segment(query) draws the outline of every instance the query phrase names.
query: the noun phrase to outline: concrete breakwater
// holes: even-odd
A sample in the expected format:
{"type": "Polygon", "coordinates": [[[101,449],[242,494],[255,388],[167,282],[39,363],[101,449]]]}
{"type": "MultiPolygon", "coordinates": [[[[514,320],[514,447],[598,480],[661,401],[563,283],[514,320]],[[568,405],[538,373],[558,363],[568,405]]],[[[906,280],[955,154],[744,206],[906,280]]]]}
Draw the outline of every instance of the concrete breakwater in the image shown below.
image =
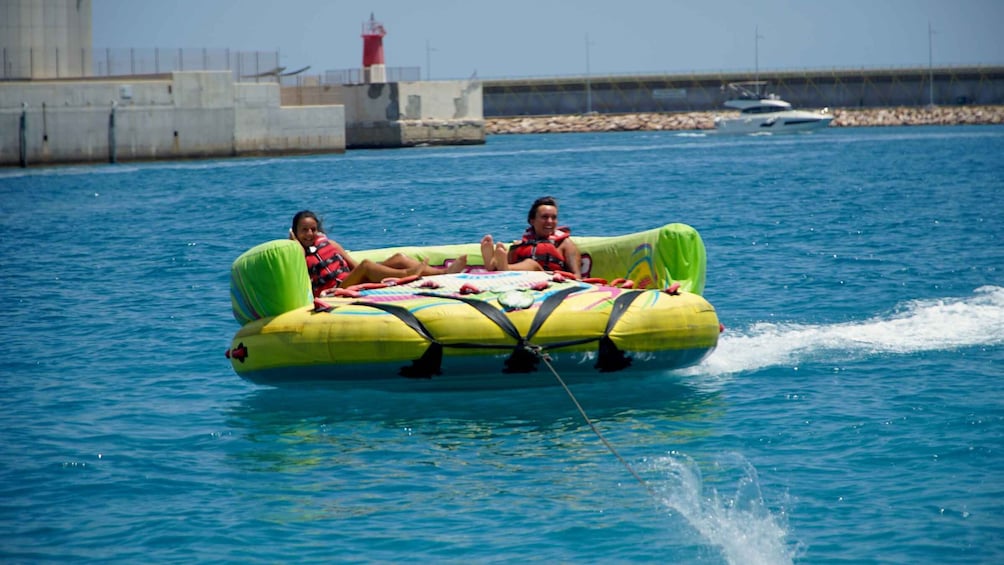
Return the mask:
{"type": "MultiPolygon", "coordinates": [[[[709,112],[567,115],[495,118],[485,118],[485,134],[571,133],[578,132],[706,130],[713,129],[715,115],[737,115],[737,112],[709,112]]],[[[946,106],[942,107],[905,107],[850,109],[835,109],[831,111],[834,117],[831,127],[870,127],[916,125],[973,125],[1004,124],[1004,106],[946,106]]]]}

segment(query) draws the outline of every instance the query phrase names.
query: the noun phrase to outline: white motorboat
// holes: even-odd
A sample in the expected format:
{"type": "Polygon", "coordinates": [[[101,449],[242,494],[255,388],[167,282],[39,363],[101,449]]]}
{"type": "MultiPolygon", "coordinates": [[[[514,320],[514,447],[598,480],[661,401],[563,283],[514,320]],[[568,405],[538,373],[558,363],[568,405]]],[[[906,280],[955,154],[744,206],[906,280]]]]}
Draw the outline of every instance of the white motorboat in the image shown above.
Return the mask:
{"type": "Polygon", "coordinates": [[[717,132],[735,134],[771,133],[771,134],[809,131],[827,127],[834,118],[825,107],[822,111],[795,110],[789,102],[780,99],[777,95],[767,93],[766,89],[767,83],[760,81],[745,82],[728,84],[730,98],[723,104],[727,107],[739,110],[739,116],[717,116],[714,121],[717,132]]]}

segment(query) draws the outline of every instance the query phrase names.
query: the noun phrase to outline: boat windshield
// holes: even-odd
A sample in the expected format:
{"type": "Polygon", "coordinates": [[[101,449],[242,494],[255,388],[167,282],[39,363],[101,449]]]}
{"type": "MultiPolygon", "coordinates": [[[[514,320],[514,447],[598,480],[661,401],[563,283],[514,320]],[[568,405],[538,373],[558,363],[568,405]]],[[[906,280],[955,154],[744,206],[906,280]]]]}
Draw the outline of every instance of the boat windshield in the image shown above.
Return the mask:
{"type": "Polygon", "coordinates": [[[776,106],[754,106],[741,110],[740,114],[762,114],[782,112],[787,110],[787,108],[776,106]]]}

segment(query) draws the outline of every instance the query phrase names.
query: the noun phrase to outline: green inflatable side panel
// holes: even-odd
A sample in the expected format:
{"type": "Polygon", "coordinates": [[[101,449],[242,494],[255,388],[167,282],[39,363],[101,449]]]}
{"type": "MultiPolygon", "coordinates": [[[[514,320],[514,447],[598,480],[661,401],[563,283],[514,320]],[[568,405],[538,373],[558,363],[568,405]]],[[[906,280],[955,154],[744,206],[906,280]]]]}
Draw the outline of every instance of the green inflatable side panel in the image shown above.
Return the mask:
{"type": "Polygon", "coordinates": [[[298,242],[289,239],[270,241],[251,248],[236,259],[231,267],[231,300],[234,317],[242,324],[258,319],[276,315],[313,304],[313,295],[302,247],[298,242]]]}

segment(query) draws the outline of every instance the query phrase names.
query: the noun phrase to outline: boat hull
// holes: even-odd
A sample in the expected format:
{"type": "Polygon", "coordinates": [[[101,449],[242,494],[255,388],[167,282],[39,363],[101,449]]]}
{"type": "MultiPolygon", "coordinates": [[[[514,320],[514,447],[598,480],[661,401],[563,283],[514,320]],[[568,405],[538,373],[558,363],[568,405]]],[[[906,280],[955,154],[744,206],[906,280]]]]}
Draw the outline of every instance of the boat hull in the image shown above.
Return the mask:
{"type": "Polygon", "coordinates": [[[790,111],[788,112],[748,116],[742,115],[738,117],[720,117],[715,119],[715,131],[724,134],[777,134],[805,132],[819,130],[828,127],[834,116],[801,111],[790,111]]]}

